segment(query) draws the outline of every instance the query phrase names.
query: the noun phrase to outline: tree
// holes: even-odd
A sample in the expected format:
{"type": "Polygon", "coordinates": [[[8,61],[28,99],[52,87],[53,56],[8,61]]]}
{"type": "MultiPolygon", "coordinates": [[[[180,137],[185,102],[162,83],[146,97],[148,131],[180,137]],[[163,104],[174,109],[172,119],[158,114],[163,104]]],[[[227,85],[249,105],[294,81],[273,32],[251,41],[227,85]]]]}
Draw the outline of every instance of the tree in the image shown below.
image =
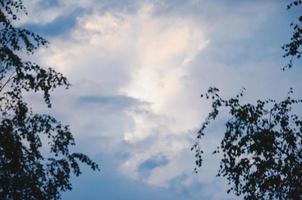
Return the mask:
{"type": "Polygon", "coordinates": [[[60,192],[67,191],[72,189],[70,178],[73,173],[76,177],[81,173],[79,163],[85,163],[94,170],[99,170],[99,166],[87,156],[81,153],[73,153],[69,150],[71,146],[75,145],[73,136],[68,126],[62,124],[50,115],[33,113],[29,103],[24,98],[25,92],[38,92],[43,94],[44,100],[47,106],[51,108],[50,92],[56,88],[62,86],[68,88],[69,84],[66,78],[61,73],[57,72],[51,68],[44,68],[33,62],[24,60],[26,56],[34,53],[37,48],[49,44],[45,39],[29,30],[15,26],[14,23],[22,13],[27,14],[24,6],[21,0],[0,0],[0,7],[0,104],[0,199],[7,199],[22,200],[26,199],[37,200],[56,200],[61,198],[60,192]]]}
{"type": "MultiPolygon", "coordinates": [[[[300,59],[302,55],[302,48],[301,50],[302,42],[302,15],[301,15],[297,18],[299,19],[295,22],[291,22],[290,26],[293,28],[293,33],[289,43],[282,46],[282,48],[285,52],[286,53],[282,56],[285,57],[291,57],[289,64],[284,67],[284,69],[289,68],[291,68],[293,65],[293,58],[295,58],[300,59]]],[[[302,0],[295,0],[287,6],[287,9],[293,9],[293,7],[297,7],[298,9],[300,8],[302,4],[302,0]]]]}
{"type": "MultiPolygon", "coordinates": [[[[244,90],[234,97],[229,99],[223,99],[219,94],[219,89],[211,86],[206,93],[201,96],[211,100],[212,104],[212,109],[200,129],[197,136],[197,141],[190,150],[195,151],[196,163],[196,173],[198,168],[202,166],[202,156],[203,152],[201,148],[200,141],[204,135],[209,124],[215,120],[222,108],[226,109],[229,113],[225,131],[221,143],[213,153],[223,155],[220,164],[220,168],[217,175],[222,176],[227,178],[229,185],[228,193],[233,192],[238,196],[243,196],[246,200],[271,199],[302,199],[302,117],[294,113],[294,106],[301,106],[302,100],[291,98],[293,91],[291,88],[286,99],[280,102],[271,99],[263,100],[259,100],[254,104],[250,103],[242,104],[239,98],[244,95],[244,90]]],[[[293,35],[290,42],[282,47],[285,51],[284,57],[291,56],[290,64],[284,68],[292,68],[292,58],[301,59],[302,33],[302,16],[298,16],[299,23],[292,23],[293,29],[293,35]]],[[[302,6],[302,1],[294,1],[288,5],[288,10],[295,6],[302,6]]]]}
{"type": "MultiPolygon", "coordinates": [[[[221,161],[218,176],[226,176],[230,185],[228,192],[234,191],[236,195],[243,195],[245,199],[301,199],[302,195],[302,118],[292,112],[292,106],[301,103],[302,100],[296,100],[291,98],[292,91],[290,91],[287,98],[279,103],[274,100],[258,100],[256,104],[240,104],[240,96],[244,95],[242,92],[234,98],[226,100],[220,97],[218,88],[210,88],[205,95],[207,99],[212,99],[212,109],[199,132],[199,136],[203,135],[209,123],[217,117],[221,108],[228,108],[230,116],[226,124],[226,129],[220,145],[214,153],[222,153],[223,157],[221,161]]],[[[200,166],[202,161],[201,152],[196,152],[198,155],[197,165],[200,166]]]]}

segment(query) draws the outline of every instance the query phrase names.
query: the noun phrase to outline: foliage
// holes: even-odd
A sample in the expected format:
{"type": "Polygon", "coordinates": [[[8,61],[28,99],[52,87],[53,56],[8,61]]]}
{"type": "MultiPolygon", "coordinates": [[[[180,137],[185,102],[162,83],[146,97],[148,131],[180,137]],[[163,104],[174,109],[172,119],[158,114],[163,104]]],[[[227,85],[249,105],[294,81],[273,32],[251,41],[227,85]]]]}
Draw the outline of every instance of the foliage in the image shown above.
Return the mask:
{"type": "MultiPolygon", "coordinates": [[[[293,65],[293,58],[295,58],[300,59],[302,55],[302,48],[301,50],[302,44],[302,15],[301,15],[297,17],[299,18],[298,19],[296,22],[292,22],[290,25],[293,29],[292,37],[291,38],[289,43],[284,45],[283,45],[282,49],[286,52],[285,53],[282,57],[286,57],[290,56],[291,58],[289,64],[284,67],[284,69],[289,68],[291,68],[293,65]]],[[[287,6],[287,10],[292,9],[295,7],[297,7],[297,9],[301,9],[302,1],[302,0],[295,0],[287,6]]],[[[297,11],[301,14],[301,10],[297,11]]]]}
{"type": "MultiPolygon", "coordinates": [[[[219,94],[219,90],[212,86],[203,96],[212,101],[212,109],[198,133],[197,137],[197,141],[190,150],[195,151],[196,163],[195,172],[202,166],[202,156],[203,152],[200,142],[209,124],[216,119],[222,108],[227,109],[228,114],[225,131],[221,143],[213,153],[223,155],[220,164],[220,168],[217,175],[222,176],[227,178],[229,185],[228,193],[233,192],[238,196],[243,196],[246,200],[271,199],[302,199],[302,118],[293,112],[293,108],[301,106],[302,100],[298,100],[291,97],[293,90],[291,89],[286,99],[280,102],[271,99],[265,100],[259,100],[254,104],[250,103],[242,104],[240,98],[243,94],[244,90],[239,93],[236,97],[228,99],[223,99],[219,94]]],[[[293,58],[300,59],[302,54],[301,48],[302,44],[302,14],[298,19],[298,23],[291,23],[293,30],[293,34],[290,42],[282,47],[285,51],[284,57],[291,57],[290,63],[284,68],[291,68],[293,65],[293,58]]],[[[287,6],[289,10],[294,7],[301,8],[302,4],[302,0],[295,0],[287,6]]]]}
{"type": "MultiPolygon", "coordinates": [[[[199,136],[203,135],[210,122],[216,119],[221,108],[228,108],[230,116],[226,124],[226,129],[221,143],[214,152],[214,154],[221,153],[223,157],[221,160],[218,176],[223,176],[227,178],[230,186],[228,193],[232,191],[237,195],[243,195],[245,199],[302,199],[302,184],[301,180],[302,174],[302,118],[292,112],[293,105],[301,103],[302,100],[296,100],[291,98],[292,89],[288,97],[279,103],[274,100],[257,101],[255,105],[249,103],[241,105],[240,98],[243,94],[242,92],[234,98],[226,100],[220,97],[218,88],[209,88],[205,96],[212,101],[212,109],[199,132],[199,136]]],[[[198,151],[199,143],[196,143],[194,147],[197,154],[197,165],[201,167],[202,161],[201,152],[198,151]]]]}
{"type": "Polygon", "coordinates": [[[61,199],[60,192],[63,191],[71,190],[70,176],[74,173],[77,177],[81,172],[79,166],[80,162],[87,164],[94,170],[99,170],[98,165],[87,156],[80,153],[71,153],[69,150],[71,146],[75,145],[73,136],[69,130],[68,126],[63,125],[53,117],[45,114],[37,114],[32,112],[29,104],[25,100],[23,95],[27,92],[39,92],[43,94],[44,100],[48,107],[51,107],[50,92],[56,88],[62,86],[68,88],[69,84],[66,78],[61,73],[57,72],[51,68],[46,69],[37,64],[30,61],[25,61],[24,57],[34,53],[39,47],[47,45],[47,41],[40,36],[26,29],[13,25],[21,14],[27,14],[24,6],[21,0],[0,0],[0,7],[0,104],[0,199],[9,199],[20,200],[29,199],[34,200],[61,199]]]}

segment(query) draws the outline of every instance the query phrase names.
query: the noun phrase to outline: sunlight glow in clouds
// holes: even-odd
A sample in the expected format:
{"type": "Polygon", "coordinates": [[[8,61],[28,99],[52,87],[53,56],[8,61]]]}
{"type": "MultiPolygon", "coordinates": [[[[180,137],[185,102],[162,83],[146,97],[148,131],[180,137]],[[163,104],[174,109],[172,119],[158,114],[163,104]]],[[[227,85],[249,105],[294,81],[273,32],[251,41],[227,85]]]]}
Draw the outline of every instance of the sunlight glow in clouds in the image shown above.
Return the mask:
{"type": "MultiPolygon", "coordinates": [[[[173,193],[174,198],[154,198],[151,194],[148,199],[220,199],[237,199],[226,195],[227,182],[215,177],[219,164],[219,158],[210,155],[218,144],[224,128],[223,119],[218,119],[204,139],[205,150],[204,165],[198,175],[193,173],[194,163],[194,156],[190,149],[197,129],[207,113],[210,106],[198,96],[210,86],[221,88],[222,96],[231,97],[243,87],[248,88],[244,100],[252,101],[261,98],[283,98],[289,87],[294,87],[296,91],[301,91],[302,83],[299,75],[301,70],[293,69],[287,72],[281,72],[282,41],[288,40],[287,29],[289,20],[282,4],[275,1],[247,1],[191,0],[185,1],[159,0],[26,0],[29,14],[21,23],[33,25],[50,40],[50,48],[41,50],[33,56],[44,66],[52,66],[67,76],[72,85],[69,91],[60,90],[53,94],[54,106],[51,111],[71,127],[79,148],[93,157],[99,159],[101,165],[111,169],[100,176],[109,176],[112,184],[102,190],[103,186],[108,184],[106,179],[93,177],[97,190],[90,194],[97,199],[102,198],[102,192],[112,195],[112,191],[127,191],[127,194],[146,194],[134,188],[129,189],[128,185],[117,187],[119,180],[133,181],[151,192],[155,188],[166,193],[173,193]]],[[[78,189],[85,195],[90,192],[90,187],[82,187],[82,181],[78,189]]],[[[70,192],[79,199],[75,190],[70,192]]],[[[84,175],[82,180],[90,178],[84,175]]]]}
{"type": "Polygon", "coordinates": [[[86,79],[102,86],[92,89],[95,94],[104,95],[125,95],[146,103],[145,106],[132,109],[127,112],[133,123],[133,129],[124,132],[124,141],[130,144],[131,148],[129,157],[120,168],[128,176],[135,178],[142,178],[151,184],[164,186],[179,175],[192,173],[192,155],[188,156],[191,143],[189,131],[198,126],[200,121],[200,111],[195,109],[192,105],[192,99],[189,99],[184,77],[187,76],[187,68],[192,60],[208,45],[209,41],[204,38],[201,26],[189,18],[173,17],[168,16],[164,18],[153,15],[155,8],[153,4],[144,4],[135,14],[113,13],[99,13],[95,12],[78,18],[77,25],[74,31],[72,31],[68,40],[59,38],[52,41],[52,48],[45,63],[55,66],[74,82],[86,79]],[[167,164],[151,168],[148,177],[141,177],[138,170],[141,164],[159,154],[164,156],[168,160],[167,164]],[[139,144],[146,141],[151,144],[144,146],[139,144]]]}
{"type": "MultiPolygon", "coordinates": [[[[189,124],[183,123],[186,117],[182,113],[190,106],[182,96],[185,96],[186,90],[183,78],[187,75],[186,66],[194,57],[201,50],[209,43],[202,36],[202,32],[196,24],[188,20],[182,19],[173,19],[169,18],[163,19],[152,17],[152,7],[148,6],[142,8],[138,13],[136,25],[141,30],[137,37],[136,48],[136,58],[134,61],[132,71],[132,79],[128,85],[122,89],[125,94],[151,104],[151,111],[155,114],[170,118],[172,124],[167,123],[165,127],[175,132],[179,132],[186,131],[196,126],[196,122],[189,124]]],[[[128,139],[137,137],[141,137],[145,134],[143,131],[133,132],[132,136],[126,135],[128,139]]],[[[143,125],[149,121],[145,119],[143,125]]]]}

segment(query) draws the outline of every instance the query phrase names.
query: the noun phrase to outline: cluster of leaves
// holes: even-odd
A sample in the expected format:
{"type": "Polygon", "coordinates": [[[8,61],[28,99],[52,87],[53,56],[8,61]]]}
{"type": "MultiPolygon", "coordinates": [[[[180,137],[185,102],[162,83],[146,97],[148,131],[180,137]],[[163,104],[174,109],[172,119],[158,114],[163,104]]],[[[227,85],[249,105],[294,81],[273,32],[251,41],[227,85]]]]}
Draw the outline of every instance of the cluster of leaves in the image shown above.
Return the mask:
{"type": "Polygon", "coordinates": [[[81,153],[71,153],[69,150],[72,145],[75,145],[73,136],[69,130],[68,126],[63,125],[53,117],[45,114],[36,114],[31,111],[29,104],[25,100],[23,95],[27,92],[39,92],[43,94],[44,100],[47,106],[51,108],[50,92],[56,88],[62,86],[68,88],[69,84],[66,78],[60,73],[50,68],[46,69],[33,62],[24,60],[25,55],[33,54],[39,47],[47,45],[47,41],[40,36],[28,30],[13,25],[14,21],[18,20],[19,14],[26,14],[26,11],[21,0],[1,0],[0,3],[0,113],[0,199],[10,199],[19,200],[24,199],[41,200],[45,200],[49,199],[54,200],[60,199],[60,192],[63,191],[71,190],[70,175],[74,174],[77,176],[81,173],[79,165],[80,162],[87,164],[94,170],[99,170],[98,165],[87,156],[81,153]],[[49,151],[43,154],[45,150],[49,151]]]}
{"type": "MultiPolygon", "coordinates": [[[[229,183],[229,188],[228,193],[233,192],[238,196],[242,196],[247,200],[270,199],[302,199],[302,118],[293,112],[293,108],[301,106],[302,100],[293,99],[291,96],[293,92],[291,89],[286,99],[280,102],[273,100],[259,100],[254,104],[249,103],[243,104],[240,102],[240,98],[243,94],[244,90],[239,93],[236,97],[228,99],[223,99],[219,94],[219,89],[212,87],[203,95],[212,102],[212,109],[198,133],[196,142],[190,150],[195,151],[196,163],[195,172],[202,166],[202,158],[203,152],[200,142],[209,124],[216,119],[222,108],[227,109],[229,113],[225,131],[221,143],[213,153],[223,155],[220,164],[220,168],[217,175],[226,177],[229,183]]],[[[290,23],[293,28],[293,33],[290,43],[286,44],[282,47],[285,51],[284,57],[292,56],[290,62],[285,68],[292,68],[292,58],[300,59],[302,54],[301,48],[302,44],[302,16],[298,16],[298,23],[290,23]]],[[[295,0],[286,7],[291,10],[294,7],[301,8],[302,4],[302,0],[295,0]]]]}
{"type": "MultiPolygon", "coordinates": [[[[203,135],[210,122],[216,119],[221,108],[228,108],[230,116],[226,124],[226,129],[221,143],[213,153],[222,155],[218,176],[223,176],[227,178],[230,186],[228,193],[232,191],[237,195],[243,195],[245,199],[302,199],[302,184],[301,180],[302,174],[302,118],[292,112],[293,105],[301,103],[302,100],[296,100],[291,98],[292,89],[287,98],[279,103],[274,100],[257,101],[255,105],[249,103],[245,104],[240,104],[240,98],[243,94],[243,90],[235,98],[231,98],[226,100],[220,97],[218,88],[210,88],[205,95],[207,99],[212,99],[212,110],[203,124],[199,132],[199,138],[203,135]]],[[[201,167],[202,158],[198,148],[200,145],[196,143],[195,148],[197,155],[197,165],[201,167]]]]}
{"type": "MultiPolygon", "coordinates": [[[[285,57],[291,56],[291,59],[288,65],[285,66],[284,69],[287,68],[291,68],[293,65],[293,61],[292,63],[293,58],[295,58],[300,59],[302,55],[302,48],[301,50],[302,42],[302,15],[300,15],[299,17],[298,15],[298,19],[296,22],[292,22],[290,25],[293,29],[292,38],[291,36],[290,41],[289,43],[282,46],[282,48],[285,52],[286,53],[282,56],[285,57]]],[[[293,9],[293,7],[297,7],[299,10],[302,4],[302,0],[295,0],[287,6],[287,9],[293,9]]],[[[300,12],[301,14],[301,9],[300,12]]]]}

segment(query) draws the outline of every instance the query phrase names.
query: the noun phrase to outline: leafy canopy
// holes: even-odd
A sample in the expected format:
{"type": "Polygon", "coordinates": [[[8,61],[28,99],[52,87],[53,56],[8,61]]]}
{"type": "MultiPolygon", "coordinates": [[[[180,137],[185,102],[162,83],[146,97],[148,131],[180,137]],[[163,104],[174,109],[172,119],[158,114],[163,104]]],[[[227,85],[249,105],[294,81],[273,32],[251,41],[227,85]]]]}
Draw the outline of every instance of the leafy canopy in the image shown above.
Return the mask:
{"type": "MultiPolygon", "coordinates": [[[[291,98],[292,89],[287,98],[279,103],[271,99],[263,101],[259,99],[256,104],[241,104],[240,97],[244,94],[242,92],[234,98],[224,99],[220,96],[218,88],[210,88],[204,96],[212,101],[212,110],[203,124],[199,132],[199,138],[204,135],[206,129],[210,122],[215,120],[222,108],[227,108],[230,116],[226,123],[226,129],[221,143],[213,153],[222,155],[218,176],[223,176],[227,178],[230,186],[228,193],[232,191],[237,195],[243,195],[245,199],[301,199],[302,195],[302,118],[292,112],[293,105],[300,104],[302,100],[296,100],[291,98]]],[[[201,151],[198,141],[193,148],[196,152],[196,163],[199,168],[202,163],[201,151]]]]}
{"type": "MultiPolygon", "coordinates": [[[[292,22],[291,22],[290,26],[292,27],[293,31],[292,35],[290,39],[290,42],[282,46],[282,48],[285,52],[286,53],[282,56],[285,57],[289,57],[291,58],[289,64],[284,67],[283,69],[290,68],[293,66],[293,58],[300,59],[302,55],[302,15],[300,15],[296,21],[292,22]]],[[[298,9],[298,12],[301,13],[302,4],[302,0],[294,0],[292,3],[288,4],[287,9],[298,9]]]]}
{"type": "Polygon", "coordinates": [[[43,94],[44,100],[48,107],[51,107],[50,92],[57,87],[64,87],[68,88],[69,84],[66,78],[60,73],[50,68],[44,68],[37,64],[23,59],[28,55],[33,54],[40,47],[49,44],[45,39],[29,30],[15,26],[14,23],[20,15],[27,14],[24,6],[21,0],[1,0],[0,3],[0,199],[7,199],[22,200],[26,199],[37,200],[56,200],[61,198],[60,192],[72,189],[70,178],[72,174],[77,176],[81,173],[79,165],[80,162],[87,164],[94,170],[99,170],[98,165],[87,156],[81,153],[73,153],[69,150],[71,146],[75,145],[74,139],[70,131],[68,126],[62,124],[50,115],[33,113],[28,102],[25,101],[24,96],[26,92],[39,92],[43,94]]]}
{"type": "MultiPolygon", "coordinates": [[[[291,98],[293,91],[291,88],[287,97],[282,101],[278,102],[272,99],[264,100],[258,100],[255,104],[249,103],[242,104],[240,98],[243,94],[244,90],[234,97],[229,99],[222,98],[219,94],[219,89],[212,87],[201,97],[205,97],[212,102],[212,109],[198,133],[196,142],[193,146],[191,150],[195,152],[196,162],[196,173],[202,165],[202,157],[203,151],[200,143],[204,135],[209,124],[215,120],[221,111],[222,108],[228,111],[228,118],[221,143],[213,153],[223,155],[220,164],[220,168],[217,175],[222,176],[227,178],[229,185],[228,193],[232,192],[239,196],[243,196],[246,200],[277,199],[302,199],[302,118],[294,112],[296,107],[301,106],[302,100],[291,98]]],[[[291,62],[284,68],[291,68],[293,58],[300,59],[302,53],[301,49],[302,43],[302,16],[298,16],[298,23],[290,23],[293,28],[293,33],[290,43],[286,44],[282,47],[285,51],[284,57],[291,56],[291,62]]],[[[302,4],[302,0],[296,0],[288,5],[288,10],[294,7],[301,8],[302,4]]]]}

